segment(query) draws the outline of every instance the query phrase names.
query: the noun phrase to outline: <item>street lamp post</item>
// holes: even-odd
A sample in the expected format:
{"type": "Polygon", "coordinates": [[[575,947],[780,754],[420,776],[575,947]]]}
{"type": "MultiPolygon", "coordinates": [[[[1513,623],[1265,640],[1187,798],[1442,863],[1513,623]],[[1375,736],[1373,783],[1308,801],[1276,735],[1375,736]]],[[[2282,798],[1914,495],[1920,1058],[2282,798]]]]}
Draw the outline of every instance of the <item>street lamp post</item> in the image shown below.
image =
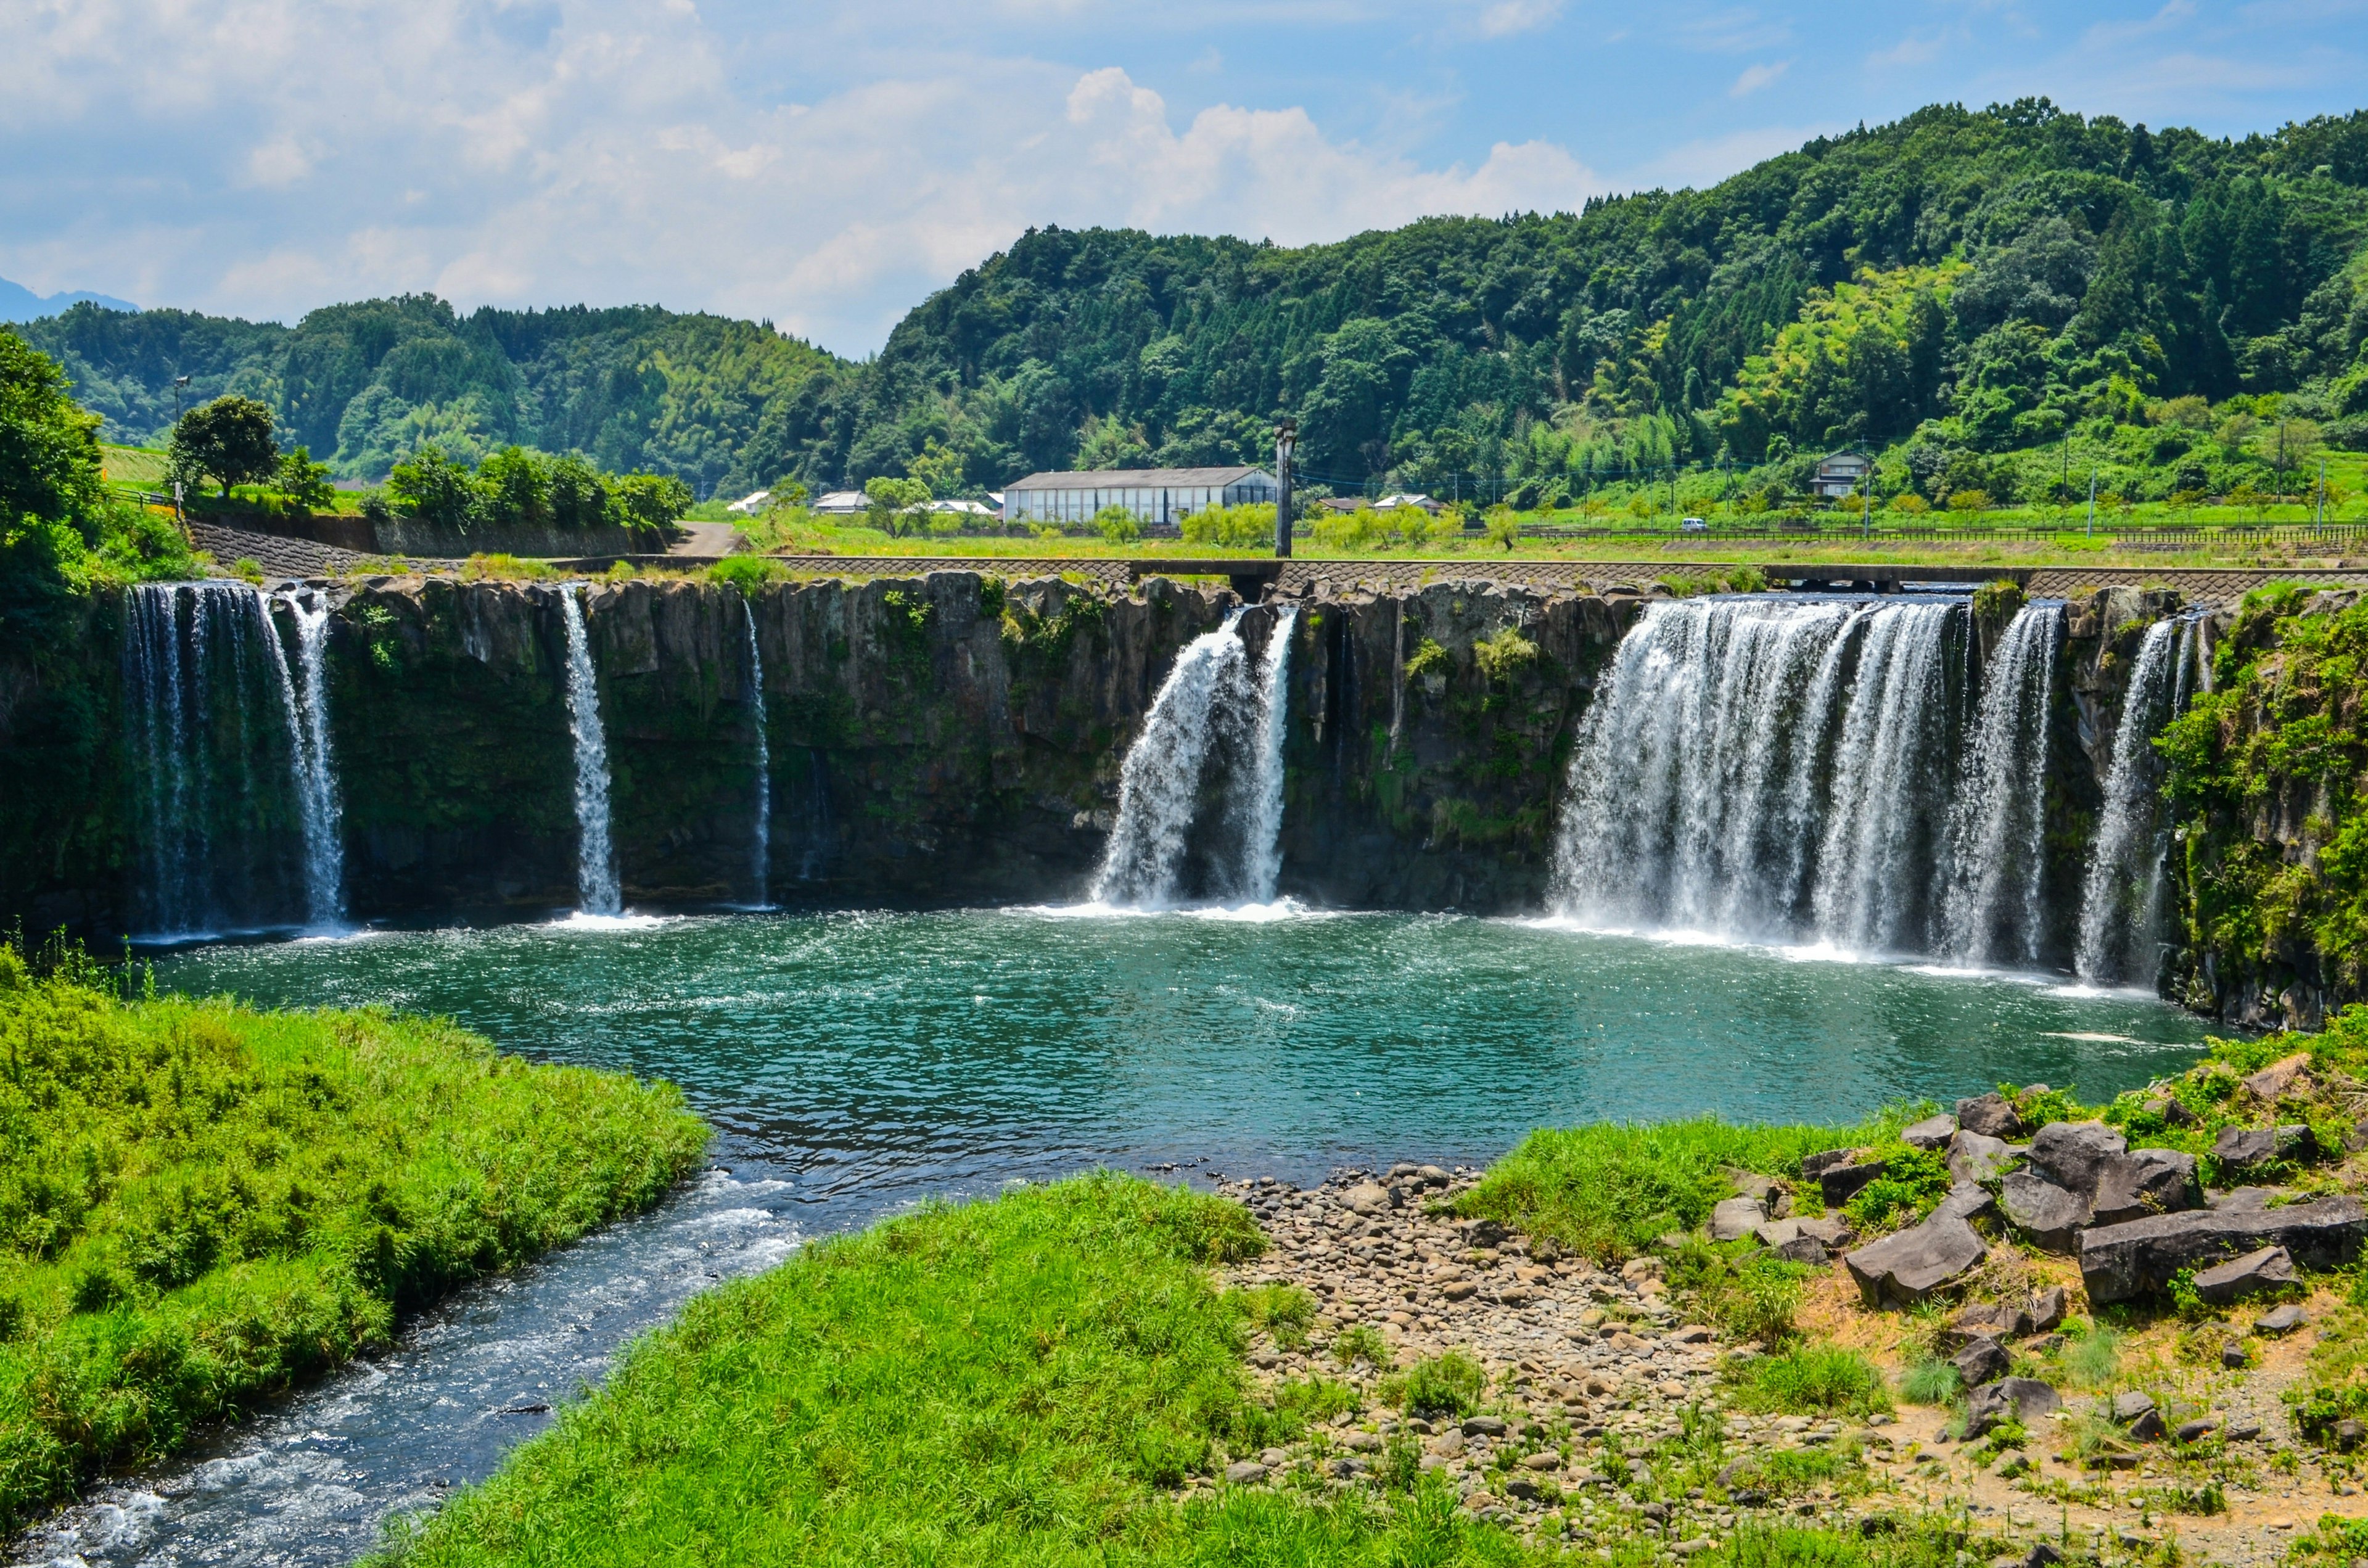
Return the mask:
{"type": "Polygon", "coordinates": [[[183,414],[183,391],[189,386],[191,379],[188,375],[181,375],[175,378],[173,383],[176,393],[176,426],[183,414]]]}
{"type": "Polygon", "coordinates": [[[1278,558],[1290,558],[1292,553],[1292,465],[1296,436],[1295,421],[1285,417],[1277,423],[1274,433],[1278,488],[1275,553],[1278,558]]]}

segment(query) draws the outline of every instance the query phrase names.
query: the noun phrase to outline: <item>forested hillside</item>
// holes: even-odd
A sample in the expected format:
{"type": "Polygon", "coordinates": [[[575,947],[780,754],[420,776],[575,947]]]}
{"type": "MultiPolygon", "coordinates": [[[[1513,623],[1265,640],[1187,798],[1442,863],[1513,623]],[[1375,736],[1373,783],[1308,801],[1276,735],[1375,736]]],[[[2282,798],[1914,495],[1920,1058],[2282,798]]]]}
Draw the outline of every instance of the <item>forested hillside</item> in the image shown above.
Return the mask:
{"type": "Polygon", "coordinates": [[[424,294],[313,310],[293,328],[164,310],[111,312],[87,304],[15,330],[64,364],[81,403],[104,417],[108,440],[161,444],[175,418],[174,376],[189,375],[184,405],[234,392],[269,403],[290,444],[302,444],[341,474],[375,478],[426,443],[471,460],[513,443],[555,453],[579,450],[604,469],[670,473],[706,492],[730,478],[767,420],[780,424],[787,400],[815,374],[837,369],[841,362],[765,324],[642,307],[512,312],[487,308],[461,318],[444,301],[424,294]]]}
{"type": "Polygon", "coordinates": [[[1641,467],[1770,464],[1753,483],[1779,493],[1814,454],[1844,443],[1884,449],[1884,488],[2013,494],[2026,471],[1998,456],[2077,436],[2141,473],[2123,488],[2219,493],[2250,480],[2228,464],[2264,463],[2248,434],[2272,415],[2336,445],[2368,446],[2368,110],[2231,142],[2064,113],[2041,99],[1976,112],[1940,106],[1771,159],[1710,189],[1593,200],[1581,214],[1436,220],[1305,249],[1121,231],[1035,231],[912,311],[874,361],[851,365],[751,324],[651,310],[453,312],[425,296],[317,311],[293,329],[85,307],[23,330],[61,358],[116,435],[150,435],[170,418],[172,369],[264,399],[344,472],[374,473],[423,439],[472,451],[508,440],[681,475],[705,494],[794,474],[813,488],[910,473],[941,494],[975,494],[1037,469],[1262,460],[1276,414],[1298,416],[1309,476],[1339,488],[1381,482],[1551,506],[1641,467]]]}

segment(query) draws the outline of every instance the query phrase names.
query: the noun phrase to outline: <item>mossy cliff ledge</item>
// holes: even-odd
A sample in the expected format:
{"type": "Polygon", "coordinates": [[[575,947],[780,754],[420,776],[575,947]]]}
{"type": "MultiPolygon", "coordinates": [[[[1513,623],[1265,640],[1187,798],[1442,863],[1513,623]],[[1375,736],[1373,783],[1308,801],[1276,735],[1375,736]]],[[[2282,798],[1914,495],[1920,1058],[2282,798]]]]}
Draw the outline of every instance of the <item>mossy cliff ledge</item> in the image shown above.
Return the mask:
{"type": "MultiPolygon", "coordinates": [[[[1121,765],[1179,651],[1235,611],[1251,654],[1262,656],[1283,612],[1215,589],[1152,579],[1132,594],[951,571],[906,580],[552,584],[393,577],[328,585],[324,663],[348,916],[361,920],[529,917],[575,903],[577,836],[564,595],[581,605],[610,763],[610,817],[625,900],[643,907],[917,905],[1075,899],[1086,893],[1114,820],[1121,765]],[[768,875],[758,883],[758,800],[769,798],[768,875]]],[[[1600,670],[1641,608],[1635,599],[1445,583],[1406,595],[1330,594],[1299,603],[1290,623],[1282,892],[1333,903],[1489,911],[1533,906],[1543,894],[1572,734],[1600,670]]],[[[0,751],[28,808],[0,829],[0,909],[39,930],[63,925],[105,941],[139,927],[139,769],[124,706],[122,606],[94,600],[72,645],[14,685],[16,728],[0,714],[0,751]],[[37,766],[72,740],[72,769],[37,766]]],[[[253,816],[268,831],[285,756],[256,756],[253,816]]],[[[241,716],[219,701],[202,716],[216,761],[239,754],[241,716]]],[[[272,602],[285,644],[295,644],[289,607],[272,602]]],[[[255,877],[291,879],[293,860],[255,877]]]]}

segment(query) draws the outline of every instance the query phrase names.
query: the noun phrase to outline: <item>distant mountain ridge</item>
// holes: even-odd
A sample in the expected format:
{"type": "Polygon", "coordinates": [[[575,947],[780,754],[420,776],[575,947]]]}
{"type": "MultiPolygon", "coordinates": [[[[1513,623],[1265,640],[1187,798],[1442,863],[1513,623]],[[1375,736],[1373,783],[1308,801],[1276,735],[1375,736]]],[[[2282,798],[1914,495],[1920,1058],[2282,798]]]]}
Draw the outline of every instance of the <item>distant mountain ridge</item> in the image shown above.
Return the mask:
{"type": "Polygon", "coordinates": [[[370,476],[423,440],[467,458],[506,442],[582,451],[606,468],[674,472],[707,496],[797,477],[816,491],[909,473],[941,495],[976,494],[1037,470],[1263,461],[1277,415],[1297,418],[1306,478],[1342,490],[1379,484],[1549,506],[1638,473],[1695,463],[1767,468],[1772,491],[1794,492],[1814,455],[1844,444],[1886,450],[1923,491],[1990,490],[1992,456],[2047,445],[2077,428],[2125,426],[2162,400],[2274,395],[2340,444],[2368,447],[2368,109],[2232,140],[2068,113],[2032,98],[1975,111],[1939,105],[1770,158],[1710,188],[1591,199],[1581,213],[1432,220],[1306,247],[1122,230],[1035,230],[916,306],[872,360],[848,362],[757,324],[645,308],[455,312],[429,295],[326,307],[290,328],[156,310],[130,315],[85,304],[18,330],[61,360],[116,439],[155,439],[171,422],[173,373],[203,397],[234,390],[271,402],[287,427],[343,473],[370,476]]]}
{"type": "Polygon", "coordinates": [[[43,296],[5,278],[0,278],[0,323],[24,323],[58,314],[84,301],[110,311],[137,312],[139,307],[126,301],[90,291],[73,291],[43,296]]]}

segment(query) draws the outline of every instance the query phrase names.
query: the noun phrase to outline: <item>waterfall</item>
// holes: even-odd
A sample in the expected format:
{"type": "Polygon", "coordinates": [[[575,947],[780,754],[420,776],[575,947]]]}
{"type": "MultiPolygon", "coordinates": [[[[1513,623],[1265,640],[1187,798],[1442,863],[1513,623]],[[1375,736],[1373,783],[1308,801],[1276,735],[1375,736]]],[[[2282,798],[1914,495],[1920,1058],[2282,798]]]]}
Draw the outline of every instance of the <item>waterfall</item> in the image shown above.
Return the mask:
{"type": "Polygon", "coordinates": [[[1247,655],[1235,625],[1241,611],[1229,612],[1222,628],[1196,638],[1182,650],[1155,698],[1142,731],[1122,762],[1118,817],[1091,894],[1097,903],[1160,908],[1176,901],[1188,836],[1198,811],[1201,772],[1220,724],[1227,720],[1223,697],[1239,687],[1247,655]]]}
{"type": "Polygon", "coordinates": [[[769,907],[769,846],[772,801],[768,744],[767,737],[763,668],[752,602],[743,597],[749,665],[757,796],[753,837],[753,868],[757,907],[769,907]]]}
{"type": "Polygon", "coordinates": [[[2151,742],[2183,704],[2195,620],[2157,620],[2144,634],[2124,699],[2105,789],[2105,805],[2085,879],[2076,969],[2083,978],[2102,983],[2135,977],[2141,969],[2150,970],[2158,916],[2162,858],[2156,842],[2157,794],[2162,766],[2151,742]]]}
{"type": "Polygon", "coordinates": [[[1917,943],[1924,935],[1931,863],[1938,853],[1951,715],[1946,674],[1949,641],[1964,612],[1953,603],[1734,598],[1654,603],[1620,645],[1577,733],[1556,848],[1552,897],[1563,912],[1591,923],[1678,928],[1788,941],[1808,938],[1856,947],[1917,943]]]}
{"type": "Polygon", "coordinates": [[[297,665],[293,679],[277,635],[269,639],[290,739],[290,767],[304,846],[303,872],[309,925],[320,929],[341,926],[345,916],[342,852],[342,812],[331,744],[325,672],[326,631],[330,612],[324,594],[289,591],[276,597],[289,608],[297,637],[297,665]]]}
{"type": "Polygon", "coordinates": [[[609,764],[598,707],[597,674],[590,653],[578,585],[571,585],[561,589],[568,661],[566,688],[575,765],[575,802],[579,829],[577,881],[582,912],[612,916],[621,913],[621,897],[610,835],[609,764]]]}
{"type": "Polygon", "coordinates": [[[134,915],[147,935],[184,937],[293,924],[302,919],[286,896],[309,869],[311,830],[302,776],[305,744],[283,651],[259,591],[243,582],[214,580],[190,584],[138,585],[127,590],[121,664],[138,869],[134,915]],[[291,846],[285,826],[290,806],[304,832],[301,850],[291,846]],[[290,800],[269,780],[288,778],[290,800]],[[280,774],[281,747],[290,766],[280,774]]]}
{"type": "Polygon", "coordinates": [[[1277,614],[1260,662],[1258,679],[1259,701],[1259,737],[1253,787],[1250,827],[1245,835],[1244,896],[1252,903],[1272,903],[1280,870],[1280,834],[1284,804],[1284,746],[1287,726],[1287,688],[1291,641],[1295,625],[1296,607],[1284,607],[1277,614]]]}
{"type": "Polygon", "coordinates": [[[1943,896],[1942,952],[1965,963],[2038,962],[2044,937],[2044,803],[2051,693],[2066,616],[2061,603],[2029,604],[2017,612],[1984,670],[1982,693],[1970,742],[1966,771],[1950,822],[1951,875],[1943,896]]]}

